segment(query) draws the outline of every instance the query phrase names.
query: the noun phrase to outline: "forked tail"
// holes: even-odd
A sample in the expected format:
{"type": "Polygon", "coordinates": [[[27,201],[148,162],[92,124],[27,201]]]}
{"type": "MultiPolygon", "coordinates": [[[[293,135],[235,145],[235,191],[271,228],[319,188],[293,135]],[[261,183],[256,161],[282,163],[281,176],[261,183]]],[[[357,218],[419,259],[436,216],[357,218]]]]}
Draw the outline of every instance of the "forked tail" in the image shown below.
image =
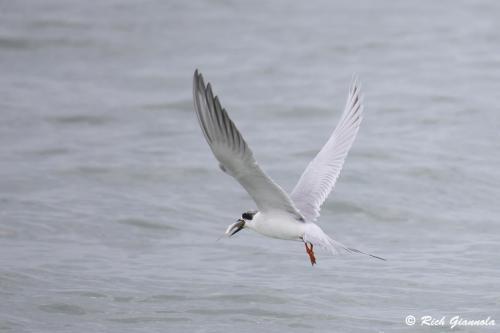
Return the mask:
{"type": "Polygon", "coordinates": [[[303,237],[304,242],[308,242],[316,246],[318,246],[334,254],[351,253],[356,253],[361,254],[372,257],[377,259],[387,261],[384,258],[367,253],[361,251],[354,248],[347,247],[341,243],[334,240],[325,233],[324,233],[320,227],[313,223],[307,223],[307,227],[303,237]]]}
{"type": "Polygon", "coordinates": [[[378,256],[376,256],[372,254],[366,253],[356,249],[352,248],[344,248],[351,253],[357,253],[369,256],[373,258],[375,258],[381,260],[386,261],[386,259],[378,256]]]}

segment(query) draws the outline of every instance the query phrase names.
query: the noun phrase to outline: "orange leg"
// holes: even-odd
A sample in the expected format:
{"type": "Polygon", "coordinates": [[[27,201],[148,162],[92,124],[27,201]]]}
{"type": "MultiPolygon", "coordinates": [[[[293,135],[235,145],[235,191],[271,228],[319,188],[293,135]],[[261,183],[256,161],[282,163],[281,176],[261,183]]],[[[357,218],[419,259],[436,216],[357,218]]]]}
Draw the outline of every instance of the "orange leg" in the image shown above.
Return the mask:
{"type": "Polygon", "coordinates": [[[305,241],[304,245],[305,244],[306,251],[309,256],[311,263],[314,267],[314,264],[316,264],[316,259],[313,250],[313,244],[309,243],[310,245],[310,249],[305,241]]]}

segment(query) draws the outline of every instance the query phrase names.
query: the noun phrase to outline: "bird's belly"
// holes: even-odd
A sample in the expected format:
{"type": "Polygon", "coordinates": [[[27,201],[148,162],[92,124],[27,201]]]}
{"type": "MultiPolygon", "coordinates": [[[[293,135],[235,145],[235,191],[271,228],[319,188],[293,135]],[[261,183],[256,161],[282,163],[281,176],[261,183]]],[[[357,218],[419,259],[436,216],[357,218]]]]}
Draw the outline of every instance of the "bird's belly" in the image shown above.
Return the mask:
{"type": "Polygon", "coordinates": [[[264,221],[260,221],[256,223],[254,228],[257,232],[261,234],[269,237],[290,240],[299,240],[303,235],[303,223],[294,220],[278,218],[271,218],[264,221]]]}

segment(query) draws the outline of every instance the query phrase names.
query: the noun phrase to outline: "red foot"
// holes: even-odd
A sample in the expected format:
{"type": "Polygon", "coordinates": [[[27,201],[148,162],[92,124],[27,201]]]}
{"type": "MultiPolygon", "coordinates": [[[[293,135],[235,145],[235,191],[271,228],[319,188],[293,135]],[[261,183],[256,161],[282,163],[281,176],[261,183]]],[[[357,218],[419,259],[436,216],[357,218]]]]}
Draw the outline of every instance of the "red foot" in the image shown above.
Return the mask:
{"type": "Polygon", "coordinates": [[[315,263],[316,265],[316,259],[313,250],[313,244],[309,243],[310,244],[310,248],[308,247],[308,243],[305,242],[304,244],[305,244],[306,251],[309,256],[312,265],[313,267],[315,263]]]}

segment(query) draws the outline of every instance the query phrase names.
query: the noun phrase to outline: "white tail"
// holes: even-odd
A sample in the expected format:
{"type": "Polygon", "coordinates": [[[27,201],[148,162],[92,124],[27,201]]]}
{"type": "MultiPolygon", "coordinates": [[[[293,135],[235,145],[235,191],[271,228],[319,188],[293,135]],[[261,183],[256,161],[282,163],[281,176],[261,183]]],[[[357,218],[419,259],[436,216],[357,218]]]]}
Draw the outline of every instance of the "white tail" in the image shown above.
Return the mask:
{"type": "Polygon", "coordinates": [[[334,254],[352,253],[356,253],[366,255],[378,259],[386,261],[386,259],[370,254],[361,251],[356,249],[347,247],[341,243],[334,240],[330,237],[317,225],[313,223],[307,223],[305,231],[303,237],[304,242],[314,244],[312,245],[318,246],[334,254]]]}

